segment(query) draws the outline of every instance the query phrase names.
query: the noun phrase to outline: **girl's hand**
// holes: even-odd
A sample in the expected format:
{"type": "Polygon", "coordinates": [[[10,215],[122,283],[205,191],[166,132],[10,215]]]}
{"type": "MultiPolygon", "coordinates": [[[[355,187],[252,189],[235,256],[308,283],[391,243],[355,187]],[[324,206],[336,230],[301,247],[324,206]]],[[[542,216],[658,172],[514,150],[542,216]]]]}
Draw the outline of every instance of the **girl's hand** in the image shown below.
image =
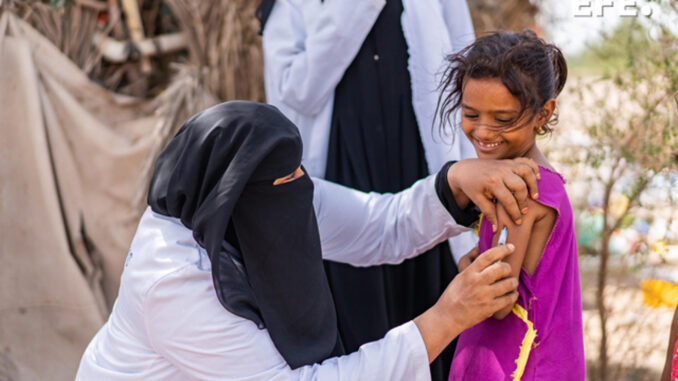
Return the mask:
{"type": "Polygon", "coordinates": [[[491,223],[496,233],[498,221],[494,200],[502,204],[504,208],[516,224],[520,225],[522,221],[522,216],[527,213],[527,198],[538,199],[537,181],[539,177],[539,169],[536,163],[530,159],[524,158],[518,158],[511,160],[469,159],[457,162],[450,167],[447,174],[448,183],[453,193],[458,206],[463,209],[472,201],[484,214],[491,223]]]}
{"type": "Polygon", "coordinates": [[[463,271],[477,258],[479,254],[479,250],[477,246],[470,251],[465,255],[461,257],[457,266],[459,273],[463,271]]]}

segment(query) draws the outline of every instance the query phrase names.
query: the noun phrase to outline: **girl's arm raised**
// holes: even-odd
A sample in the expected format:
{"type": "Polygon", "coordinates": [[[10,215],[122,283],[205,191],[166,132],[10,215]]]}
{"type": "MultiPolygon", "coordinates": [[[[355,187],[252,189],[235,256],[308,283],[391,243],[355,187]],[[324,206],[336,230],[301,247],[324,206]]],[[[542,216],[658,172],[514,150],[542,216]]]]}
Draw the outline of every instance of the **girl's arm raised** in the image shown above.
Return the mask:
{"type": "MultiPolygon", "coordinates": [[[[504,259],[511,267],[511,276],[519,278],[521,268],[525,268],[528,273],[534,273],[553,228],[556,216],[555,210],[538,202],[528,199],[527,212],[523,217],[519,224],[509,224],[505,226],[507,229],[507,243],[512,243],[515,247],[515,251],[504,259]]],[[[497,204],[498,221],[510,221],[508,214],[501,204],[497,204]]],[[[508,315],[511,311],[513,306],[508,306],[492,315],[497,319],[502,319],[508,315]]],[[[497,245],[500,233],[504,226],[500,226],[493,239],[493,246],[497,245]]]]}

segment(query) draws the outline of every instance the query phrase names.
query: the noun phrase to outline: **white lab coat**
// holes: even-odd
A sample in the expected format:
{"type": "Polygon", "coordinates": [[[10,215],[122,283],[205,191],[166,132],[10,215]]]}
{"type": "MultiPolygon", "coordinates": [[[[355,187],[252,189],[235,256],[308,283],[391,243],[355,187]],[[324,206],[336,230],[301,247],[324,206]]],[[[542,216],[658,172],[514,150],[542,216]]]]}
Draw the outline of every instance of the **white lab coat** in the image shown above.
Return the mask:
{"type": "MultiPolygon", "coordinates": [[[[385,4],[383,0],[281,0],[276,1],[263,32],[266,95],[268,103],[274,105],[295,124],[299,127],[304,145],[302,162],[310,175],[324,178],[326,165],[335,88],[354,58],[385,4]]],[[[412,83],[412,101],[429,170],[434,174],[447,162],[476,156],[472,146],[459,128],[450,136],[441,136],[434,122],[440,79],[446,65],[444,57],[461,49],[474,41],[474,33],[466,0],[403,0],[402,28],[409,51],[408,68],[412,83]]],[[[456,261],[476,245],[476,240],[470,233],[449,241],[456,261]]]]}
{"type": "MultiPolygon", "coordinates": [[[[210,380],[348,381],[399,380],[409,381],[430,380],[427,351],[418,329],[412,321],[390,330],[384,338],[364,345],[356,352],[292,370],[276,349],[267,331],[223,308],[217,299],[212,280],[209,257],[179,220],[155,214],[149,207],[142,218],[132,243],[121,281],[120,291],[109,319],[89,344],[81,360],[76,381],[112,381],[135,380],[155,381],[210,380]]],[[[468,229],[456,224],[438,198],[434,188],[435,176],[429,176],[399,194],[364,193],[315,178],[314,204],[320,233],[323,258],[363,266],[401,262],[427,250],[444,239],[468,229]]]]}

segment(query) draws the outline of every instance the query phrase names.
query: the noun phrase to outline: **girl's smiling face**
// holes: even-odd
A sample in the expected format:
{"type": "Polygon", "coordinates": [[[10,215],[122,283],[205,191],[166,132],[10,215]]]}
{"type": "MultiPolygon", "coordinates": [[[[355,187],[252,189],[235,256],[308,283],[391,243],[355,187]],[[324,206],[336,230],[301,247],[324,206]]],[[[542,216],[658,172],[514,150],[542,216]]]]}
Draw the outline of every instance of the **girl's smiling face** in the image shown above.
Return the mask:
{"type": "Polygon", "coordinates": [[[517,121],[521,108],[520,101],[508,91],[499,78],[484,78],[478,79],[468,78],[465,82],[462,93],[462,129],[468,138],[473,144],[479,158],[496,159],[510,159],[520,157],[530,157],[530,152],[535,146],[536,135],[540,128],[552,114],[555,104],[553,99],[548,100],[539,114],[532,118],[532,113],[528,109],[517,121]]]}

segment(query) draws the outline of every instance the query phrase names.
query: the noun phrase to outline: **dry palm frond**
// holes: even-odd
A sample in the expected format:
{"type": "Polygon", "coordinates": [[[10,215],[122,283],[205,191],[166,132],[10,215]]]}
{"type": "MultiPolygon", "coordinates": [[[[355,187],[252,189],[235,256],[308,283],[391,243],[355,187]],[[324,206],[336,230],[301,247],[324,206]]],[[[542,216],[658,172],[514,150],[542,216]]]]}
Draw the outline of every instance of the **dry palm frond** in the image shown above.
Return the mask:
{"type": "Polygon", "coordinates": [[[94,80],[112,91],[144,98],[150,98],[169,86],[172,75],[171,66],[179,62],[194,66],[198,70],[206,88],[220,100],[241,99],[264,101],[263,76],[263,59],[257,21],[253,14],[259,2],[248,0],[221,0],[211,1],[189,0],[148,0],[141,2],[140,13],[144,35],[150,39],[157,36],[180,33],[189,36],[188,51],[158,55],[149,59],[153,68],[150,72],[141,70],[140,54],[132,55],[128,62],[112,62],[102,59],[102,55],[92,42],[95,35],[126,43],[131,35],[126,20],[117,0],[79,0],[63,1],[60,6],[51,6],[43,2],[19,0],[0,0],[2,9],[8,9],[18,14],[46,36],[94,80]]]}
{"type": "Polygon", "coordinates": [[[538,11],[538,6],[533,1],[527,0],[468,0],[468,2],[476,34],[479,36],[486,32],[505,30],[521,31],[526,28],[531,28],[535,26],[535,17],[538,11]]]}
{"type": "Polygon", "coordinates": [[[259,2],[248,0],[222,0],[209,2],[190,0],[166,0],[174,15],[179,21],[182,30],[190,34],[189,57],[190,63],[203,70],[207,88],[222,100],[245,99],[263,101],[264,97],[263,84],[263,62],[260,38],[258,34],[258,23],[253,14],[259,2]]]}
{"type": "MultiPolygon", "coordinates": [[[[265,99],[263,85],[263,59],[258,23],[253,14],[259,2],[250,0],[149,0],[139,1],[144,35],[150,38],[170,33],[183,33],[189,36],[188,52],[172,53],[151,57],[151,73],[142,73],[138,57],[133,55],[132,60],[121,63],[105,61],[92,43],[95,32],[118,41],[127,41],[130,37],[125,16],[121,10],[119,0],[63,0],[57,8],[40,1],[16,0],[0,0],[0,9],[13,11],[29,22],[50,39],[94,80],[110,90],[149,99],[170,85],[172,64],[185,63],[195,66],[207,89],[220,100],[245,99],[260,101],[265,99]]],[[[539,3],[528,0],[468,0],[477,35],[490,30],[521,30],[534,25],[539,3]]]]}
{"type": "Polygon", "coordinates": [[[142,164],[140,179],[135,196],[132,201],[132,207],[141,215],[146,205],[145,197],[155,161],[161,150],[175,134],[181,124],[192,115],[219,102],[203,85],[204,81],[202,73],[194,67],[185,65],[177,68],[177,74],[173,76],[171,84],[163,93],[154,100],[155,114],[159,116],[160,122],[153,133],[155,142],[142,164]]]}
{"type": "MultiPolygon", "coordinates": [[[[148,99],[157,94],[167,87],[171,78],[169,69],[170,64],[179,60],[182,53],[165,54],[153,58],[151,73],[142,73],[139,62],[140,54],[132,55],[132,59],[123,63],[106,61],[94,43],[95,36],[128,42],[129,35],[124,18],[117,0],[65,0],[57,2],[14,0],[1,0],[0,10],[13,12],[29,23],[48,38],[93,80],[111,91],[148,99]]],[[[148,20],[151,29],[145,32],[150,38],[160,34],[175,33],[179,31],[177,25],[168,9],[161,0],[144,1],[140,16],[144,21],[148,20]]]]}
{"type": "Polygon", "coordinates": [[[68,4],[62,7],[52,7],[41,2],[19,2],[15,1],[15,5],[24,13],[25,17],[37,30],[48,38],[77,65],[83,69],[87,74],[91,73],[100,61],[100,56],[91,46],[91,41],[97,26],[97,18],[99,11],[91,7],[85,7],[72,4],[68,4]]]}

